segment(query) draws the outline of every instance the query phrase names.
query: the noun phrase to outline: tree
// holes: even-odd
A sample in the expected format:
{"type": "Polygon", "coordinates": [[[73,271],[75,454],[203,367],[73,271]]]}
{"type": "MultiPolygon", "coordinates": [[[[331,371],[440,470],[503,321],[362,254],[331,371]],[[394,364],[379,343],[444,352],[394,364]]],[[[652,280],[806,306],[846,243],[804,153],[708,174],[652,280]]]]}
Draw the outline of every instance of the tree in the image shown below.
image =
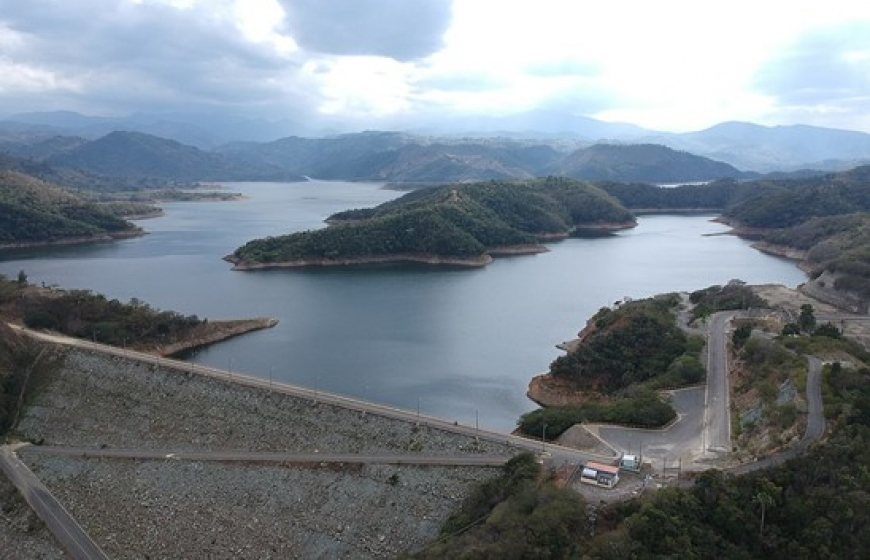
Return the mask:
{"type": "Polygon", "coordinates": [[[794,336],[800,334],[800,327],[795,323],[788,323],[784,325],[781,334],[784,336],[794,336]]]}
{"type": "Polygon", "coordinates": [[[738,327],[733,333],[732,338],[732,342],[735,348],[741,348],[750,337],[752,330],[752,326],[749,324],[743,324],[738,327]]]}
{"type": "Polygon", "coordinates": [[[775,498],[780,494],[781,489],[767,479],[761,479],[761,487],[756,493],[753,498],[753,502],[759,504],[761,509],[760,524],[760,537],[763,538],[765,518],[767,508],[775,505],[775,498]]]}
{"type": "Polygon", "coordinates": [[[814,329],[816,325],[816,320],[814,314],[814,310],[812,304],[802,304],[798,324],[803,332],[811,333],[814,329]]]}
{"type": "Polygon", "coordinates": [[[831,338],[837,339],[841,338],[842,334],[840,330],[830,322],[828,322],[821,325],[816,328],[813,334],[817,336],[825,336],[831,338]]]}
{"type": "Polygon", "coordinates": [[[18,285],[22,287],[26,285],[27,283],[27,276],[24,270],[23,269],[19,271],[17,279],[18,285]]]}

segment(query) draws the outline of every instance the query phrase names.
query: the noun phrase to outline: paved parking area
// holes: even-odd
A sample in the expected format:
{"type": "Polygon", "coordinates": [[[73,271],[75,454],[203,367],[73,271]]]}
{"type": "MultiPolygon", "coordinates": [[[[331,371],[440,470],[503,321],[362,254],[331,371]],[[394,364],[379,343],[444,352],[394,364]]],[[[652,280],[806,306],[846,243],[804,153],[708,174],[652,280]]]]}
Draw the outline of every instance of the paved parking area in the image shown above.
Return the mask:
{"type": "Polygon", "coordinates": [[[678,420],[666,429],[640,429],[606,425],[590,426],[605,442],[617,450],[625,453],[642,454],[645,461],[653,462],[653,468],[659,468],[666,461],[669,466],[675,467],[681,457],[684,465],[700,455],[703,447],[702,434],[704,411],[705,390],[703,386],[672,391],[672,403],[679,416],[678,420]]]}

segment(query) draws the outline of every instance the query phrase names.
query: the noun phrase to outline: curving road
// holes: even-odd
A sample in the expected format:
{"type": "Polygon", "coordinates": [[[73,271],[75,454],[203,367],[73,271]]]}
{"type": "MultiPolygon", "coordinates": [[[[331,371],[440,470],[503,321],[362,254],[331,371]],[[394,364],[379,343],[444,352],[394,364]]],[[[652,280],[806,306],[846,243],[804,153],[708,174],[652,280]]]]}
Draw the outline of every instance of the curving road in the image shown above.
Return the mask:
{"type": "Polygon", "coordinates": [[[555,465],[592,461],[611,461],[615,457],[586,452],[549,443],[544,443],[522,437],[467,426],[451,421],[389,406],[365,401],[356,398],[285,383],[274,382],[256,377],[116,347],[101,344],[56,334],[51,334],[32,330],[9,323],[10,327],[22,334],[38,340],[60,345],[98,352],[103,354],[160,366],[246,386],[277,392],[295,397],[308,399],[361,412],[428,426],[438,429],[538,453],[546,450],[555,465]]]}
{"type": "Polygon", "coordinates": [[[4,445],[0,447],[0,468],[7,476],[27,502],[67,551],[71,558],[78,560],[108,560],[108,557],[38,479],[17,456],[15,452],[17,446],[4,445]]]}
{"type": "Polygon", "coordinates": [[[822,369],[823,362],[818,357],[808,356],[808,372],[806,385],[808,409],[807,425],[804,435],[796,444],[780,452],[763,458],[755,462],[737,466],[727,470],[735,474],[743,474],[757,470],[775,466],[800,455],[806,452],[810,445],[819,440],[824,434],[826,427],[821,391],[822,369]]]}

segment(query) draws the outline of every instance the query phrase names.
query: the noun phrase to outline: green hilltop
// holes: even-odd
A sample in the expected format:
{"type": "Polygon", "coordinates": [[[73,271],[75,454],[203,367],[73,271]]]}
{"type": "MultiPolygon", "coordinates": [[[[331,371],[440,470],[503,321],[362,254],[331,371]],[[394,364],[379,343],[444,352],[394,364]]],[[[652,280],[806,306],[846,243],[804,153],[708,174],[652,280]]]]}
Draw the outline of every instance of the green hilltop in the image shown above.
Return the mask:
{"type": "Polygon", "coordinates": [[[543,239],[568,236],[585,227],[610,229],[634,226],[634,217],[613,198],[594,186],[568,179],[547,178],[520,182],[490,182],[444,186],[418,190],[374,208],[341,212],[330,217],[331,226],[323,229],[251,241],[226,258],[240,268],[257,268],[269,266],[288,266],[350,264],[365,262],[414,261],[469,265],[486,264],[492,252],[538,252],[545,249],[538,244],[543,239]]]}
{"type": "Polygon", "coordinates": [[[16,171],[0,170],[0,247],[39,243],[60,242],[73,239],[87,239],[131,235],[140,230],[119,216],[118,209],[95,204],[57,186],[16,171]]]}

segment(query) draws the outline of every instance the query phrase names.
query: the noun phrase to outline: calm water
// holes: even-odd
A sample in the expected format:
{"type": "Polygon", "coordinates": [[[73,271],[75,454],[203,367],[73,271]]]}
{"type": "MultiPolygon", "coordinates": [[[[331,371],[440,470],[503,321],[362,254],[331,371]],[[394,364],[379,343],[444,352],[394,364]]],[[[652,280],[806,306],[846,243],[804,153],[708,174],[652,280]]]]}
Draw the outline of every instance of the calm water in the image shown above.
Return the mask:
{"type": "Polygon", "coordinates": [[[481,426],[512,430],[518,415],[535,407],[524,395],[528,380],[559,354],[553,345],[573,337],[596,309],[623,296],[640,297],[666,291],[696,289],[738,278],[755,283],[776,282],[794,286],[805,278],[793,264],[758,252],[734,236],[703,236],[726,229],[705,217],[643,216],[638,227],[609,238],[568,240],[552,245],[549,253],[496,260],[491,266],[476,270],[439,270],[416,266],[386,266],[344,269],[235,272],[220,258],[251,238],[322,226],[322,219],[337,210],[374,205],[399,195],[373,184],[312,181],[292,184],[246,183],[228,185],[249,198],[241,202],[167,203],[165,217],[140,222],[151,234],[140,238],[96,245],[9,252],[0,255],[0,273],[10,276],[24,268],[32,282],[91,289],[122,299],[139,298],[159,307],[216,319],[272,315],[282,321],[276,328],[243,336],[200,351],[190,359],[205,364],[274,378],[391,404],[428,413],[473,424],[478,411],[481,426]]]}

